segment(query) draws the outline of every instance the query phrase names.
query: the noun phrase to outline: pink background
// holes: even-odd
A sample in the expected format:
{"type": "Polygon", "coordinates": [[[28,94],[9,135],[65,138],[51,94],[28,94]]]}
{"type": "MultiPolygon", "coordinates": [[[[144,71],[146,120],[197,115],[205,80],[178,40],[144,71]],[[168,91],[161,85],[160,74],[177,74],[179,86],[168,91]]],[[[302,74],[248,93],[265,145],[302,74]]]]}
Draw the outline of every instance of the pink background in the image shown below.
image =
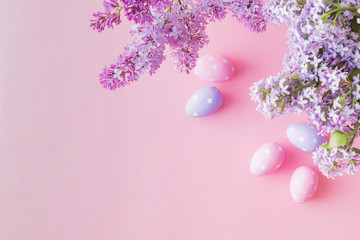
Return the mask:
{"type": "Polygon", "coordinates": [[[169,57],[155,76],[143,78],[129,87],[112,92],[102,89],[97,82],[97,77],[102,68],[120,53],[124,45],[130,42],[128,23],[99,34],[88,27],[92,11],[101,9],[101,0],[25,1],[2,0],[0,19],[1,34],[0,45],[0,240],[82,240],[149,240],[288,239],[357,239],[360,220],[360,175],[340,177],[335,181],[321,177],[318,191],[312,200],[302,205],[294,203],[289,192],[290,177],[295,168],[303,164],[311,164],[311,154],[302,152],[289,144],[285,134],[288,124],[305,121],[304,116],[286,116],[269,122],[255,110],[255,104],[250,101],[249,88],[253,82],[281,71],[283,54],[287,52],[286,27],[269,24],[268,32],[261,34],[250,33],[240,24],[228,17],[224,22],[210,24],[208,31],[212,42],[200,54],[217,53],[225,54],[236,60],[237,72],[235,78],[224,84],[213,84],[224,93],[224,107],[214,115],[200,119],[189,118],[184,112],[184,106],[189,96],[198,88],[209,85],[195,76],[177,73],[169,57]],[[274,174],[261,178],[252,177],[249,170],[249,163],[255,150],[263,144],[274,140],[285,147],[286,157],[284,165],[274,174]]]}

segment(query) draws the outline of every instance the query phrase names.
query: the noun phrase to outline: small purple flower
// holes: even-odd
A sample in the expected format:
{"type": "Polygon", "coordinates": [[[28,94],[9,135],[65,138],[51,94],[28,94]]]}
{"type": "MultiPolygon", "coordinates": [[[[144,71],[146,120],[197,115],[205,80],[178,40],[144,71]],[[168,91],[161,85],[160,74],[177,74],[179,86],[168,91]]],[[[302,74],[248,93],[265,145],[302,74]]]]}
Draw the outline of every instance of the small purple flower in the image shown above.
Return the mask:
{"type": "Polygon", "coordinates": [[[100,81],[103,86],[108,89],[114,90],[119,87],[124,86],[134,81],[138,80],[140,76],[146,73],[154,74],[162,62],[165,58],[164,53],[165,46],[168,46],[176,67],[179,71],[188,73],[195,67],[199,54],[199,50],[205,46],[208,42],[208,35],[204,32],[209,21],[222,20],[225,16],[228,10],[232,12],[235,17],[252,31],[263,32],[266,26],[262,10],[263,5],[260,0],[212,0],[208,1],[200,0],[196,1],[186,0],[104,0],[103,4],[105,11],[94,13],[94,19],[91,20],[91,27],[99,31],[103,31],[106,27],[111,29],[114,25],[121,24],[120,15],[124,16],[129,20],[135,23],[130,33],[135,38],[134,42],[126,47],[123,52],[114,63],[104,69],[100,77],[100,81]]]}
{"type": "Polygon", "coordinates": [[[94,19],[91,20],[91,22],[90,26],[95,30],[95,29],[99,31],[100,32],[102,31],[106,28],[104,27],[113,28],[113,24],[117,25],[121,23],[120,14],[122,9],[123,9],[120,5],[119,0],[112,0],[108,1],[104,1],[103,3],[105,10],[105,12],[97,12],[93,14],[94,19]]]}
{"type": "Polygon", "coordinates": [[[319,169],[326,177],[334,179],[336,176],[341,176],[345,173],[349,174],[353,174],[360,169],[360,155],[356,153],[356,152],[352,150],[348,150],[340,147],[334,148],[332,150],[328,150],[322,147],[320,147],[314,152],[313,157],[314,162],[318,167],[319,169]]]}

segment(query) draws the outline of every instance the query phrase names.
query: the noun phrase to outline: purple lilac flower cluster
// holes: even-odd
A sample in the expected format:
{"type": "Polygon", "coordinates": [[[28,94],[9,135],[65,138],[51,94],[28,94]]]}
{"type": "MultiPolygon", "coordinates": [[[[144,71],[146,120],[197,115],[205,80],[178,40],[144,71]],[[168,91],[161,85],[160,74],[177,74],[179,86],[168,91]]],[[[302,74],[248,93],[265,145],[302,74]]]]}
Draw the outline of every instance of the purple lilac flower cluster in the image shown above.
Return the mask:
{"type": "Polygon", "coordinates": [[[138,80],[140,76],[146,73],[153,74],[158,69],[165,58],[164,51],[166,46],[168,46],[177,69],[181,72],[189,73],[195,66],[199,50],[207,44],[209,40],[205,32],[208,22],[223,19],[228,11],[232,12],[234,17],[244,24],[251,31],[260,32],[264,31],[266,27],[266,23],[262,9],[263,5],[261,0],[199,0],[195,1],[189,0],[105,0],[103,4],[106,11],[94,13],[91,23],[91,27],[100,32],[106,28],[110,28],[121,23],[121,19],[122,15],[126,16],[128,20],[135,22],[131,33],[135,39],[132,43],[125,47],[124,52],[111,64],[105,67],[103,71],[100,75],[100,83],[107,89],[114,90],[119,87],[127,85],[132,82],[138,80]]]}
{"type": "Polygon", "coordinates": [[[314,123],[322,135],[331,134],[330,142],[318,148],[313,155],[314,162],[325,176],[333,178],[344,173],[352,174],[360,168],[360,150],[353,147],[354,140],[358,133],[360,114],[360,44],[359,39],[360,25],[359,0],[269,0],[263,8],[267,20],[277,23],[285,23],[290,26],[288,32],[290,51],[284,58],[284,68],[281,73],[255,83],[251,88],[251,97],[258,105],[257,109],[270,119],[288,112],[298,113],[305,112],[308,116],[309,122],[314,123]]]}

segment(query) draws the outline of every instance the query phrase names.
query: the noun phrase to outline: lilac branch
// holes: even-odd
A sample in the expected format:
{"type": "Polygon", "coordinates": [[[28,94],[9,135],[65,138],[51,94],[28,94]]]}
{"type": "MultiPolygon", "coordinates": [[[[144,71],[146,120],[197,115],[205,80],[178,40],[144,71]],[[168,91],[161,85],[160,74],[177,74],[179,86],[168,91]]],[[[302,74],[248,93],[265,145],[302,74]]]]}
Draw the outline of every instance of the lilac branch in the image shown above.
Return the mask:
{"type": "Polygon", "coordinates": [[[115,62],[106,67],[100,75],[100,83],[107,89],[113,90],[126,85],[139,79],[140,76],[146,73],[153,74],[159,67],[162,62],[165,58],[164,53],[165,45],[169,46],[177,71],[189,73],[195,67],[199,54],[199,50],[205,46],[209,41],[205,31],[209,21],[224,19],[227,11],[231,11],[235,17],[252,31],[260,32],[264,31],[266,26],[264,18],[262,15],[262,4],[260,0],[212,0],[208,1],[202,0],[195,1],[189,0],[104,0],[105,12],[98,12],[94,14],[94,18],[91,22],[91,27],[99,31],[109,28],[121,23],[120,16],[121,12],[129,20],[135,23],[132,33],[135,39],[133,43],[127,46],[115,62]]]}
{"type": "Polygon", "coordinates": [[[94,19],[91,19],[90,23],[90,27],[91,27],[99,32],[103,31],[106,27],[111,28],[113,28],[113,24],[117,25],[121,23],[120,15],[123,8],[120,4],[118,0],[112,0],[108,1],[104,1],[103,3],[105,10],[105,12],[97,12],[93,14],[94,19]]]}

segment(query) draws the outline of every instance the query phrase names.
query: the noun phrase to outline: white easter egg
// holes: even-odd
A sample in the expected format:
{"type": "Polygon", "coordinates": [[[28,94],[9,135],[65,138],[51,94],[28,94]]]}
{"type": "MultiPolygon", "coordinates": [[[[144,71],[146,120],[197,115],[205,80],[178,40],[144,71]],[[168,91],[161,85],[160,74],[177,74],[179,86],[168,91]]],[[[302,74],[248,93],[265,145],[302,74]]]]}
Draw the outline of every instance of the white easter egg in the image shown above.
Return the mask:
{"type": "Polygon", "coordinates": [[[256,176],[263,176],[271,173],[279,168],[283,162],[285,157],[285,155],[284,151],[282,147],[276,143],[267,143],[263,145],[255,152],[255,153],[251,161],[250,168],[252,174],[256,176]]]}

